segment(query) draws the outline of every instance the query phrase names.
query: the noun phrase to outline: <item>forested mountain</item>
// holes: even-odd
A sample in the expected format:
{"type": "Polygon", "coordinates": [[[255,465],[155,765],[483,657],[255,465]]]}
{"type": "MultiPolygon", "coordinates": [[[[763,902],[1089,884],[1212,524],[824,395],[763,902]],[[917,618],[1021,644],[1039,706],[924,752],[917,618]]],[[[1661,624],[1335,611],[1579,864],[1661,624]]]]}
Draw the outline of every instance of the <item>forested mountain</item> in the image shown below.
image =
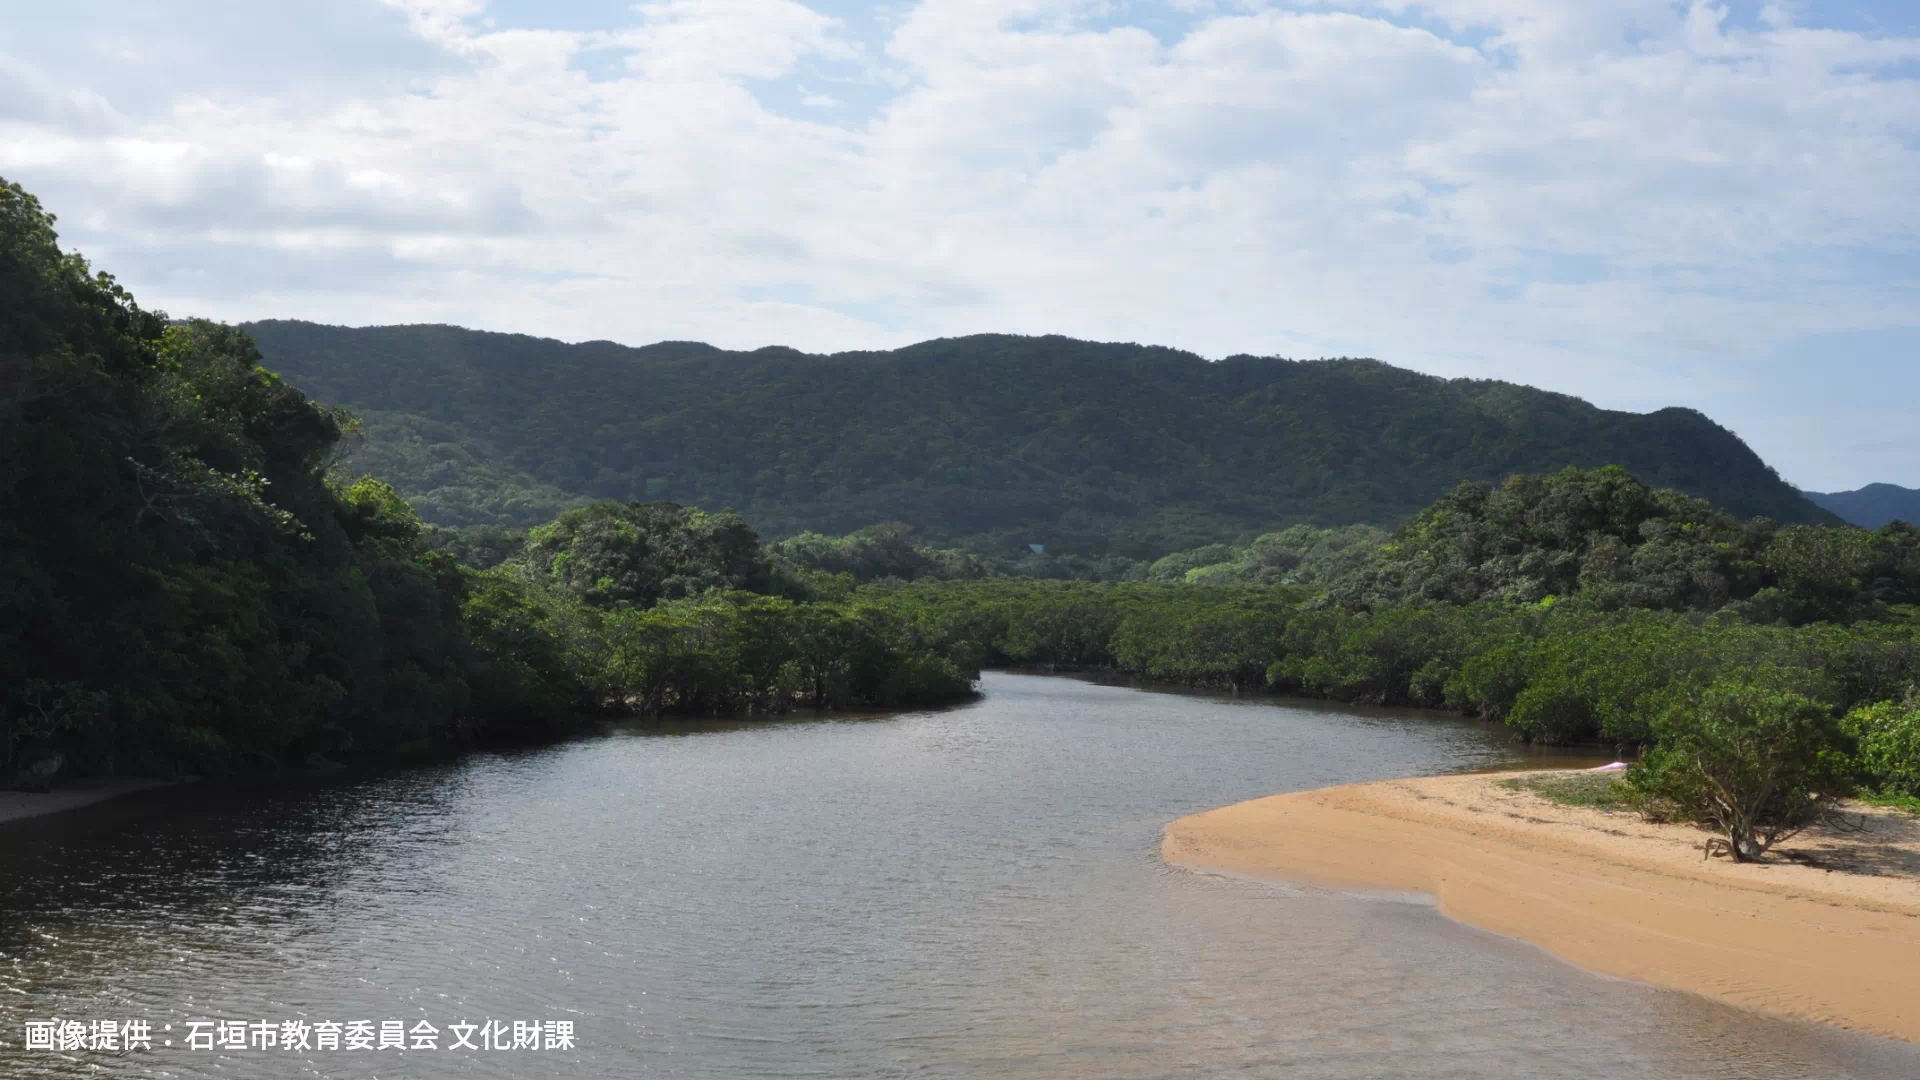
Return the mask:
{"type": "Polygon", "coordinates": [[[681,341],[631,348],[604,341],[579,344],[429,325],[355,329],[274,320],[249,325],[271,368],[317,399],[348,406],[365,420],[365,442],[353,464],[395,482],[430,523],[530,525],[589,498],[658,499],[740,511],[772,537],[810,529],[839,535],[880,521],[901,521],[939,540],[969,540],[986,551],[1057,550],[1149,557],[1291,525],[1395,524],[1465,480],[1497,481],[1513,473],[1620,464],[1648,482],[1702,497],[1738,515],[1832,523],[1728,430],[1686,408],[1639,414],[1601,410],[1575,398],[1493,380],[1441,380],[1369,360],[1295,361],[1239,355],[1216,363],[1174,349],[994,335],[931,341],[895,351],[810,355],[779,347],[739,353],[681,341]]]}
{"type": "Polygon", "coordinates": [[[1805,492],[1808,499],[1852,524],[1867,528],[1877,528],[1895,520],[1920,524],[1920,491],[1885,483],[1874,483],[1853,491],[1829,493],[1805,492]]]}

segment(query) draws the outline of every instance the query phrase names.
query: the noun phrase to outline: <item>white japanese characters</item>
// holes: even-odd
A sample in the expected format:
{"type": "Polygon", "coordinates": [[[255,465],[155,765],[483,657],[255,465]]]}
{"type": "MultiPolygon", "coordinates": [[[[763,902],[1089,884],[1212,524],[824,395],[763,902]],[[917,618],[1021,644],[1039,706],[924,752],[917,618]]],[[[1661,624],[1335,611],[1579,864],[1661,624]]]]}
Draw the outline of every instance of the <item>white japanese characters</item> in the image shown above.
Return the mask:
{"type": "Polygon", "coordinates": [[[214,1019],[188,1021],[177,1034],[172,1024],[163,1024],[158,1034],[147,1020],[66,1020],[56,1018],[25,1021],[26,1050],[55,1052],[102,1051],[119,1053],[179,1047],[193,1052],[274,1051],[289,1052],[470,1051],[564,1051],[576,1049],[573,1020],[456,1021],[439,1028],[424,1019],[409,1024],[399,1019],[337,1021],[214,1019]]]}

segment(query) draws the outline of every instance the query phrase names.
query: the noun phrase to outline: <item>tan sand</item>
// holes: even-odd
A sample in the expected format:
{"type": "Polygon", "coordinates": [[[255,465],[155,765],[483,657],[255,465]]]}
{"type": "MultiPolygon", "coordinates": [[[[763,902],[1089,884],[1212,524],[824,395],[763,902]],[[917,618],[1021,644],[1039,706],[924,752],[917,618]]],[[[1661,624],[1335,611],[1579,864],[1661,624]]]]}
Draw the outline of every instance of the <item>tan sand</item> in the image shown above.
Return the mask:
{"type": "Polygon", "coordinates": [[[1730,1003],[1920,1043],[1920,817],[1866,808],[1867,830],[1858,835],[1811,832],[1777,847],[1772,862],[1752,865],[1702,857],[1703,830],[1645,823],[1635,814],[1559,806],[1529,792],[1498,786],[1509,773],[1381,782],[1268,797],[1179,819],[1165,829],[1162,856],[1175,865],[1254,876],[1429,893],[1450,918],[1532,943],[1589,970],[1701,994],[1730,1003]],[[1777,853],[1794,854],[1817,864],[1788,862],[1777,853]]]}
{"type": "Polygon", "coordinates": [[[16,821],[83,807],[134,792],[169,785],[168,781],[111,779],[87,782],[47,792],[0,791],[0,826],[16,821]]]}

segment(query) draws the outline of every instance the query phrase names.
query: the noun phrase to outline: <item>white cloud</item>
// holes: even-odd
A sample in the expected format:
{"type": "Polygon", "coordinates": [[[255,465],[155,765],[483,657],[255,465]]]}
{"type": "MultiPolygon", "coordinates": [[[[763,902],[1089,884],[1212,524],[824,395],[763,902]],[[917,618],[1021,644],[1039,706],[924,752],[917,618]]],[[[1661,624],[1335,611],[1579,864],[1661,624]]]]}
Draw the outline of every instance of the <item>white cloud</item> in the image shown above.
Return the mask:
{"type": "Polygon", "coordinates": [[[628,68],[641,79],[690,83],[739,78],[773,78],[787,72],[800,57],[811,53],[848,58],[857,50],[832,35],[834,21],[793,0],[657,0],[635,8],[644,20],[642,26],[616,34],[613,40],[634,50],[628,68]]]}
{"type": "MultiPolygon", "coordinates": [[[[480,0],[401,0],[298,23],[313,49],[207,0],[190,30],[200,56],[249,49],[247,65],[216,78],[142,55],[139,40],[99,34],[85,4],[0,36],[0,171],[40,192],[79,244],[156,306],[229,318],[300,316],[350,323],[438,320],[579,339],[698,338],[729,346],[870,347],[971,331],[1057,332],[1179,345],[1209,353],[1366,354],[1443,373],[1514,377],[1622,405],[1736,401],[1747,359],[1806,336],[1916,327],[1920,224],[1911,178],[1920,172],[1920,41],[1821,28],[1804,8],[1773,4],[1748,24],[1714,5],[1646,0],[1466,0],[1168,4],[1181,28],[1149,32],[1135,8],[1076,0],[922,0],[880,21],[873,37],[793,0],[661,0],[636,6],[626,25],[564,30],[490,25],[480,0]]],[[[1836,459],[1807,452],[1814,483],[1838,487],[1836,459]]]]}
{"type": "Polygon", "coordinates": [[[102,135],[121,129],[127,121],[100,94],[83,87],[62,88],[30,70],[14,66],[0,56],[0,123],[12,123],[27,126],[43,132],[57,132],[63,135],[102,135]]]}

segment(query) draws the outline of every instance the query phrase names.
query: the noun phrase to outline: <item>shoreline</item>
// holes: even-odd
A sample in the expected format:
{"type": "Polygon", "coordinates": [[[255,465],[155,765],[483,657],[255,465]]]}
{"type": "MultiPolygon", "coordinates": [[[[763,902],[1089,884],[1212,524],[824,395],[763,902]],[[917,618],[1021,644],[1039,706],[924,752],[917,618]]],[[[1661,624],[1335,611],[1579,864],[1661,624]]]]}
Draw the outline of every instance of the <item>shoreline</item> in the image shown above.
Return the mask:
{"type": "Polygon", "coordinates": [[[1842,835],[1812,831],[1777,848],[1814,861],[1738,864],[1702,856],[1703,831],[1688,826],[1647,824],[1633,814],[1564,806],[1498,783],[1522,772],[1383,781],[1271,796],[1181,818],[1165,827],[1160,854],[1171,865],[1251,877],[1426,894],[1453,920],[1535,945],[1580,968],[1764,1011],[1920,1044],[1920,817],[1856,806],[1868,819],[1867,833],[1842,835]]]}
{"type": "Polygon", "coordinates": [[[0,828],[17,822],[83,808],[136,792],[174,786],[177,782],[164,780],[109,779],[82,783],[45,792],[0,791],[0,828]]]}

